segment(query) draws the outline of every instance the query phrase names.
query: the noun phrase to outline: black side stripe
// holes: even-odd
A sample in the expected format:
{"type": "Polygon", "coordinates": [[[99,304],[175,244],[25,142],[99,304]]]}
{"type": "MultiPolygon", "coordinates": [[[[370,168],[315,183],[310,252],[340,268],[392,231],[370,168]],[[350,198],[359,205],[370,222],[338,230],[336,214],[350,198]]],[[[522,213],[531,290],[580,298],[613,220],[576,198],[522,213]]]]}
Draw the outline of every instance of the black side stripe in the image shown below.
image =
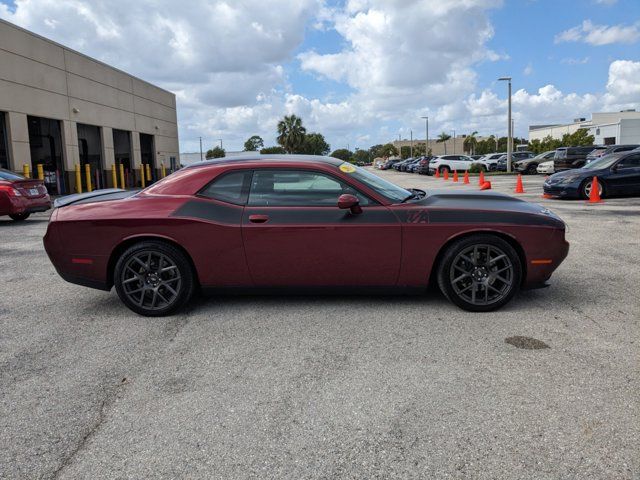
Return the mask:
{"type": "Polygon", "coordinates": [[[217,223],[236,225],[241,225],[243,207],[230,205],[228,206],[212,202],[197,200],[189,200],[170,215],[173,217],[182,217],[197,218],[217,223]]]}
{"type": "Polygon", "coordinates": [[[561,222],[551,217],[545,217],[541,215],[535,215],[523,213],[506,211],[497,211],[493,212],[485,211],[461,210],[439,210],[433,209],[429,211],[429,223],[468,223],[472,224],[489,223],[494,223],[524,225],[533,225],[561,227],[561,222]]]}
{"type": "Polygon", "coordinates": [[[341,210],[336,207],[317,209],[273,209],[255,208],[247,207],[245,211],[245,223],[248,223],[248,217],[255,214],[262,215],[269,215],[269,222],[261,225],[281,225],[304,224],[350,224],[354,225],[361,224],[389,224],[398,223],[398,220],[394,214],[385,209],[371,209],[363,208],[362,214],[353,214],[347,210],[341,210]]]}

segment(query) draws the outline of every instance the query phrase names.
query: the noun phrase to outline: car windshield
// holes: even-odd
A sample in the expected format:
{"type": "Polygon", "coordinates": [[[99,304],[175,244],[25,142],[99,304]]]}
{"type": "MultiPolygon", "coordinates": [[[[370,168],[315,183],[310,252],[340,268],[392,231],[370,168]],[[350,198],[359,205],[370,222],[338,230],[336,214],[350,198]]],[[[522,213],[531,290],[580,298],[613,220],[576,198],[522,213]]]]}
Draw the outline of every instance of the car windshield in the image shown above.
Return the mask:
{"type": "Polygon", "coordinates": [[[585,165],[582,169],[593,170],[607,168],[611,166],[616,161],[620,158],[620,155],[610,154],[611,155],[606,155],[599,158],[585,165]]]}
{"type": "Polygon", "coordinates": [[[7,170],[1,169],[0,170],[0,180],[21,180],[25,179],[25,177],[7,170]]]}
{"type": "Polygon", "coordinates": [[[410,191],[405,189],[385,180],[378,176],[362,168],[353,165],[349,163],[344,163],[339,166],[341,171],[347,173],[358,181],[364,184],[386,198],[394,202],[400,202],[414,194],[410,191]]]}

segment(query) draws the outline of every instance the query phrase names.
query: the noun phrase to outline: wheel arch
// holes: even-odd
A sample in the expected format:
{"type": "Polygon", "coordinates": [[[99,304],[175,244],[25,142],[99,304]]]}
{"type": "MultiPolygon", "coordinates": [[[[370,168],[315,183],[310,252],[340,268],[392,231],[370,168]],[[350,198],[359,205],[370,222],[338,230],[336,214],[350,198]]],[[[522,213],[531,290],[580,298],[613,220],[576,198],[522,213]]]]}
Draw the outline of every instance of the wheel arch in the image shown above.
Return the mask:
{"type": "Polygon", "coordinates": [[[478,229],[476,230],[464,231],[450,237],[439,249],[429,273],[429,284],[434,286],[437,282],[437,273],[440,267],[440,264],[448,248],[455,242],[462,239],[476,235],[492,235],[502,239],[511,245],[517,253],[521,265],[522,273],[521,284],[524,284],[527,276],[527,265],[525,252],[520,244],[514,236],[499,230],[488,230],[478,229]]]}
{"type": "Polygon", "coordinates": [[[169,245],[181,251],[187,258],[194,273],[196,285],[199,287],[200,283],[198,275],[198,271],[189,252],[181,245],[172,238],[160,235],[142,234],[125,238],[115,246],[110,255],[107,265],[107,284],[108,288],[112,288],[115,267],[118,260],[122,254],[130,247],[138,243],[149,241],[161,242],[169,245]]]}

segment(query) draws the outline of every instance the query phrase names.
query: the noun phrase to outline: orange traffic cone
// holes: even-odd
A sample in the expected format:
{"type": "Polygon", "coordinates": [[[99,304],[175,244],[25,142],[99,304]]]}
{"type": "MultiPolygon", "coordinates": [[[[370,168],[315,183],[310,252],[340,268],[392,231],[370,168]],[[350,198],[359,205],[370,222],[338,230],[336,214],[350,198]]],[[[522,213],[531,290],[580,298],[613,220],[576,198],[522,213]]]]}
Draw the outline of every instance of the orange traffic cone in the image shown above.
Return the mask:
{"type": "Polygon", "coordinates": [[[542,198],[549,199],[553,198],[553,196],[549,194],[544,194],[543,193],[542,198]]]}
{"type": "Polygon", "coordinates": [[[514,191],[516,193],[525,193],[523,186],[522,179],[522,175],[518,173],[516,187],[514,191]]]}
{"type": "Polygon", "coordinates": [[[493,187],[492,186],[490,181],[486,181],[481,185],[480,190],[489,190],[493,187]]]}
{"type": "Polygon", "coordinates": [[[598,203],[602,202],[602,200],[600,196],[598,180],[596,176],[594,176],[591,185],[591,189],[589,199],[589,203],[598,203]]]}
{"type": "Polygon", "coordinates": [[[440,178],[439,170],[437,168],[434,175],[434,178],[440,178]]]}
{"type": "Polygon", "coordinates": [[[463,182],[464,184],[468,184],[470,183],[469,180],[469,176],[468,171],[465,171],[463,182]]]}
{"type": "Polygon", "coordinates": [[[459,180],[457,169],[455,172],[454,170],[453,181],[454,182],[456,182],[456,184],[459,180]]]}
{"type": "Polygon", "coordinates": [[[479,177],[479,185],[482,186],[485,182],[484,173],[481,169],[479,177]]]}
{"type": "Polygon", "coordinates": [[[443,177],[446,182],[449,178],[448,170],[446,169],[444,169],[444,177],[443,177]]]}

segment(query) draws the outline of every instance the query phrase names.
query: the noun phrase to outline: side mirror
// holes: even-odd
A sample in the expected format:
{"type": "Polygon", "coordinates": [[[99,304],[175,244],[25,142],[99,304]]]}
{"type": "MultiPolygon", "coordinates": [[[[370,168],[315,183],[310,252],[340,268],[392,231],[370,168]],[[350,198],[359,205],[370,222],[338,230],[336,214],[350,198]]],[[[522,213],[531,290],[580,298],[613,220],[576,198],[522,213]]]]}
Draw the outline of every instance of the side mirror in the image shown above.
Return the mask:
{"type": "Polygon", "coordinates": [[[360,205],[359,206],[359,201],[357,197],[351,194],[341,194],[338,200],[338,208],[343,209],[350,209],[351,213],[358,214],[362,213],[362,209],[360,205]]]}

